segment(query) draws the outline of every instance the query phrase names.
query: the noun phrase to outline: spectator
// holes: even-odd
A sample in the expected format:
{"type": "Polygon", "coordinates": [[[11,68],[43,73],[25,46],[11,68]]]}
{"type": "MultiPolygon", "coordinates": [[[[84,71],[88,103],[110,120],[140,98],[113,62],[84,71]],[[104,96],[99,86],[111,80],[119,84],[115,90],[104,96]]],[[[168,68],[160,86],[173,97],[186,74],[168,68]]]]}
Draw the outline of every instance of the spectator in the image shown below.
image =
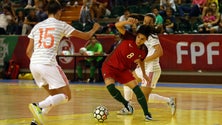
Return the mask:
{"type": "Polygon", "coordinates": [[[181,2],[181,0],[178,0],[178,5],[177,9],[180,17],[181,17],[182,21],[187,21],[192,17],[197,17],[202,14],[202,11],[207,2],[207,0],[193,0],[190,6],[187,6],[190,4],[186,2],[184,6],[184,3],[181,2]],[[185,14],[183,13],[188,13],[188,15],[189,16],[185,17],[185,14]]]}
{"type": "Polygon", "coordinates": [[[167,8],[166,11],[166,16],[164,18],[163,29],[164,27],[165,33],[169,34],[170,33],[174,33],[175,28],[176,20],[172,13],[173,10],[171,8],[167,8]]]}
{"type": "Polygon", "coordinates": [[[160,33],[164,32],[163,31],[163,18],[159,13],[159,9],[157,6],[153,8],[152,11],[156,18],[155,19],[155,24],[154,22],[155,27],[158,31],[160,33]]]}
{"type": "MultiPolygon", "coordinates": [[[[221,15],[217,8],[217,6],[216,2],[213,2],[209,4],[208,7],[209,9],[210,7],[213,11],[213,16],[217,17],[215,18],[217,19],[213,21],[209,24],[213,26],[209,29],[210,34],[211,33],[213,33],[217,30],[218,26],[218,23],[219,25],[221,15]]],[[[205,13],[207,13],[203,11],[203,15],[205,13]]]]}
{"type": "Polygon", "coordinates": [[[80,21],[83,25],[83,27],[87,24],[85,23],[92,22],[91,16],[90,13],[90,7],[92,3],[92,1],[90,0],[83,0],[83,4],[80,11],[80,21]]]}
{"type": "Polygon", "coordinates": [[[3,12],[4,13],[0,14],[0,21],[1,19],[0,24],[0,35],[4,35],[9,34],[7,32],[7,28],[9,25],[9,24],[13,22],[13,17],[11,13],[10,8],[9,6],[4,6],[3,8],[3,12]]]}
{"type": "Polygon", "coordinates": [[[206,5],[207,1],[208,0],[193,0],[192,3],[191,9],[189,15],[189,17],[196,17],[202,14],[203,7],[206,5]]]}
{"type": "Polygon", "coordinates": [[[25,18],[24,11],[23,10],[19,10],[17,13],[16,20],[15,19],[16,25],[16,29],[15,34],[17,35],[21,35],[22,33],[22,29],[25,18]]]}
{"type": "Polygon", "coordinates": [[[35,9],[31,9],[30,8],[29,13],[25,18],[22,30],[22,35],[26,35],[29,34],[29,33],[34,26],[34,25],[38,23],[38,18],[37,18],[35,9]]]}
{"type": "Polygon", "coordinates": [[[39,22],[44,20],[48,18],[47,12],[45,10],[45,5],[44,1],[38,1],[38,4],[35,5],[36,11],[36,15],[38,19],[39,22]]]}
{"type": "Polygon", "coordinates": [[[174,0],[160,0],[160,12],[159,12],[161,16],[166,16],[166,9],[170,7],[172,10],[172,14],[174,14],[177,10],[176,9],[176,5],[174,0]]]}
{"type": "MultiPolygon", "coordinates": [[[[86,82],[94,82],[95,78],[95,74],[96,70],[98,67],[98,66],[103,59],[103,57],[88,57],[83,60],[80,60],[78,64],[77,65],[77,70],[78,80],[81,81],[83,80],[83,76],[82,71],[83,67],[90,67],[90,78],[86,80],[88,81],[86,82]]],[[[91,37],[91,38],[85,46],[85,47],[87,51],[88,52],[83,52],[83,55],[91,55],[89,54],[98,55],[103,54],[103,49],[102,45],[97,39],[95,35],[91,37]]]]}
{"type": "Polygon", "coordinates": [[[12,17],[15,17],[16,16],[15,11],[13,5],[13,3],[9,0],[3,0],[0,2],[1,6],[0,4],[1,9],[1,13],[2,13],[4,8],[7,7],[9,12],[11,13],[12,17]]]}
{"type": "Polygon", "coordinates": [[[216,19],[216,16],[212,13],[214,13],[213,10],[214,9],[209,8],[206,10],[206,14],[207,15],[203,16],[202,21],[203,19],[203,24],[201,24],[198,26],[200,34],[201,33],[205,33],[209,32],[211,27],[212,27],[212,21],[213,23],[216,19]]]}
{"type": "Polygon", "coordinates": [[[90,11],[91,17],[93,21],[97,20],[102,17],[107,16],[111,14],[110,10],[108,9],[109,7],[109,0],[93,0],[92,5],[90,7],[90,11]]]}
{"type": "Polygon", "coordinates": [[[176,4],[177,8],[177,11],[181,19],[185,19],[186,17],[185,18],[185,13],[190,13],[191,9],[191,2],[189,1],[184,2],[186,3],[182,3],[182,0],[177,0],[177,6],[176,4]]]}
{"type": "Polygon", "coordinates": [[[208,8],[212,8],[214,12],[214,15],[219,13],[219,9],[217,3],[218,2],[212,2],[207,5],[209,6],[205,6],[203,9],[202,14],[202,19],[204,15],[205,17],[206,13],[206,12],[208,8]]]}

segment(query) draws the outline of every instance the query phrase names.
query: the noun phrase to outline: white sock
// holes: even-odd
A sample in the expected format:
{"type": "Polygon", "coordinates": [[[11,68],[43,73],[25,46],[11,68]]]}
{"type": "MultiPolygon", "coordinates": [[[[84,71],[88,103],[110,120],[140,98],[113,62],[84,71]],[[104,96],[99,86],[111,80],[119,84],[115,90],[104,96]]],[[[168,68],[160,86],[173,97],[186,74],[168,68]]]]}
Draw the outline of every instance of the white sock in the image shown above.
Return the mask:
{"type": "Polygon", "coordinates": [[[45,108],[42,109],[42,113],[45,115],[47,115],[49,111],[54,107],[52,105],[51,107],[45,108]]]}
{"type": "Polygon", "coordinates": [[[132,89],[127,86],[123,86],[124,92],[124,97],[127,101],[131,102],[132,100],[133,93],[132,89]]]}
{"type": "Polygon", "coordinates": [[[39,107],[45,109],[46,111],[46,108],[50,108],[54,106],[68,102],[68,99],[66,95],[62,94],[55,94],[57,95],[49,96],[44,100],[40,102],[39,103],[39,107]]]}
{"type": "MultiPolygon", "coordinates": [[[[48,114],[48,113],[52,108],[52,106],[47,107],[49,108],[43,108],[42,111],[43,114],[48,114]]],[[[38,104],[42,103],[41,104],[41,107],[45,102],[45,106],[47,102],[48,103],[51,99],[49,98],[53,97],[51,95],[49,96],[43,101],[38,104]],[[48,101],[45,100],[50,100],[48,101]]]]}
{"type": "Polygon", "coordinates": [[[152,94],[152,92],[149,96],[149,101],[147,102],[152,103],[166,103],[170,101],[169,97],[167,97],[161,96],[157,94],[152,94]]]}

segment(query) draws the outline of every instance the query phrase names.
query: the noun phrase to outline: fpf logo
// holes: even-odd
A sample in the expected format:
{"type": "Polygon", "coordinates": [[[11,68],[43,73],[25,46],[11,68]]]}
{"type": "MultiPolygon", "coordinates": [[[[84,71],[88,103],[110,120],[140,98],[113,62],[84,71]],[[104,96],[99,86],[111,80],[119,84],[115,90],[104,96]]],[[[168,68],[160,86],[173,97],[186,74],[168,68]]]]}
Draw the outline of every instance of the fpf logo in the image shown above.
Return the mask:
{"type": "MultiPolygon", "coordinates": [[[[74,46],[72,42],[71,42],[69,38],[65,38],[61,40],[58,51],[58,55],[73,55],[74,53],[74,46]]],[[[64,64],[68,64],[68,63],[72,62],[73,58],[71,57],[59,57],[59,61],[64,64]]]]}

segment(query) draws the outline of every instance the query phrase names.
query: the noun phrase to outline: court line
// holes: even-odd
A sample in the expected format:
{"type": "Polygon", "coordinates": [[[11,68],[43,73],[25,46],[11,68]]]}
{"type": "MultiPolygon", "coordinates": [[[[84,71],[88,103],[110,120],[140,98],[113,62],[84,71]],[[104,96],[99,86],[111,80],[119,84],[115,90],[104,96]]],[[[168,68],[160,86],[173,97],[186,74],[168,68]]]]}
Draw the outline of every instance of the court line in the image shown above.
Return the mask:
{"type": "MultiPolygon", "coordinates": [[[[175,82],[176,83],[168,82],[159,82],[157,85],[157,87],[175,87],[190,88],[211,88],[222,89],[222,84],[214,84],[198,83],[181,83],[177,82],[179,83],[175,82]]],[[[25,83],[29,82],[30,83],[34,83],[34,81],[32,80],[8,80],[2,79],[1,81],[0,79],[0,83],[25,83]]],[[[81,82],[70,82],[70,84],[83,84],[98,85],[104,85],[104,83],[102,82],[91,83],[81,82]]],[[[120,82],[115,84],[121,86],[120,82]]]]}

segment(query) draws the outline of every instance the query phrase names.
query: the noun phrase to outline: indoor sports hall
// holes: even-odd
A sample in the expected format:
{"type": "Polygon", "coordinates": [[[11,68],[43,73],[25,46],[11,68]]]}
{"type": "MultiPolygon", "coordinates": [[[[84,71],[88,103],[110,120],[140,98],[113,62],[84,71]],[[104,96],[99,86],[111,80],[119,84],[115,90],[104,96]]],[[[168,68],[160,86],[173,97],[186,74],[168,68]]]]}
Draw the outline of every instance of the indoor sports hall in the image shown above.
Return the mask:
{"type": "MultiPolygon", "coordinates": [[[[177,17],[175,22],[169,31],[160,29],[161,34],[157,34],[164,53],[160,58],[160,63],[162,72],[156,88],[152,93],[167,97],[176,97],[176,111],[175,115],[171,116],[171,110],[167,103],[149,102],[148,105],[149,111],[154,119],[146,122],[142,110],[136,99],[135,95],[133,95],[132,105],[134,109],[133,115],[117,115],[117,111],[123,108],[122,105],[113,98],[108,91],[103,81],[96,81],[100,78],[98,70],[96,72],[96,77],[94,82],[79,82],[77,79],[77,65],[80,60],[89,57],[81,55],[80,48],[85,46],[88,41],[73,36],[69,37],[64,37],[60,42],[56,59],[69,80],[72,98],[68,103],[54,107],[45,118],[45,125],[222,125],[222,51],[222,15],[217,23],[220,27],[217,32],[212,30],[208,31],[208,28],[202,31],[198,29],[202,22],[198,16],[193,18],[187,18],[188,13],[182,13],[186,17],[182,17],[179,13],[172,13],[177,17]],[[108,115],[106,120],[101,123],[94,118],[93,113],[96,107],[102,105],[108,109],[108,115]]],[[[0,125],[29,125],[33,119],[33,116],[29,109],[29,103],[38,102],[49,96],[43,88],[39,89],[30,75],[30,71],[29,67],[30,61],[26,54],[26,50],[29,43],[28,31],[23,34],[21,30],[20,33],[15,32],[13,25],[9,25],[8,33],[1,34],[2,27],[0,27],[0,109],[0,125]],[[9,77],[4,77],[10,67],[6,67],[11,61],[13,66],[17,66],[16,73],[9,77]],[[24,74],[29,74],[27,79],[24,74]]],[[[116,32],[115,25],[117,19],[124,14],[124,10],[127,9],[132,12],[133,16],[144,19],[144,15],[152,12],[154,5],[160,5],[160,0],[128,0],[112,0],[111,15],[100,16],[98,19],[86,19],[90,22],[80,22],[80,14],[84,0],[58,0],[61,1],[72,1],[68,3],[61,3],[64,7],[61,11],[61,20],[66,22],[80,31],[87,32],[92,29],[94,22],[99,22],[102,28],[96,34],[98,40],[102,45],[104,52],[101,56],[105,58],[109,55],[108,51],[115,42],[115,37],[116,32]]],[[[11,0],[17,6],[15,15],[22,10],[26,16],[33,11],[33,7],[37,5],[33,3],[35,1],[44,2],[49,0],[11,0]],[[25,2],[21,7],[21,1],[25,2]],[[33,1],[32,3],[28,3],[28,1],[33,1]]],[[[53,42],[54,37],[47,29],[43,38],[53,42]]],[[[218,13],[222,14],[222,4],[221,0],[216,0],[218,5],[212,7],[221,7],[214,9],[218,13]]],[[[189,8],[192,0],[174,0],[184,2],[177,5],[184,5],[189,8]],[[190,3],[183,3],[189,1],[190,3]]],[[[89,69],[83,68],[84,80],[89,79],[89,69]]],[[[116,83],[116,86],[123,95],[123,85],[116,83]]],[[[167,17],[164,25],[172,24],[174,20],[170,21],[167,17]]],[[[201,11],[199,4],[191,7],[198,7],[197,9],[201,11]]],[[[1,0],[2,4],[5,3],[9,0],[1,0]]],[[[95,1],[106,1],[104,0],[92,0],[95,1]]],[[[0,23],[4,23],[2,18],[0,23]]]]}

